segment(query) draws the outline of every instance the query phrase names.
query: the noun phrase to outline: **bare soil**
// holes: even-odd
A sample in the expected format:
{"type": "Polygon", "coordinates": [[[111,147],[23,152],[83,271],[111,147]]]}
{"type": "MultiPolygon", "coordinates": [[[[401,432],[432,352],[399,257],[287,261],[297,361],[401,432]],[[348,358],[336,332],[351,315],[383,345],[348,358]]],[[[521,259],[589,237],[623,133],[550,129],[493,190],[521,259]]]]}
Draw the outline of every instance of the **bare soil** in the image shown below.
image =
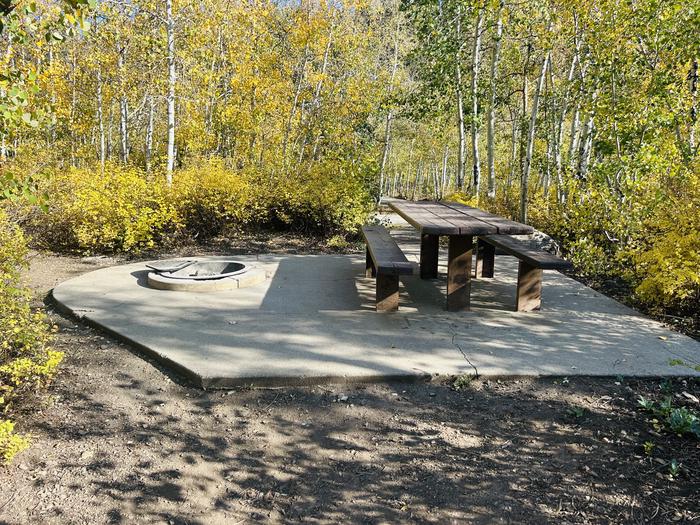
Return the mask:
{"type": "MultiPolygon", "coordinates": [[[[67,357],[46,401],[21,417],[20,430],[33,434],[33,445],[5,469],[0,469],[0,523],[169,523],[173,524],[304,523],[700,523],[700,441],[657,432],[636,404],[639,394],[658,399],[670,394],[676,403],[699,410],[700,384],[695,380],[638,380],[626,378],[537,378],[492,382],[475,379],[456,389],[453,378],[438,378],[428,383],[209,391],[198,390],[114,340],[48,309],[59,329],[56,345],[67,357]],[[673,458],[681,465],[677,475],[669,475],[673,458]],[[650,454],[644,453],[644,442],[655,444],[650,454]]],[[[83,258],[34,253],[29,281],[40,303],[56,283],[92,269],[122,262],[115,258],[83,258]]],[[[270,252],[269,244],[294,249],[278,239],[265,241],[259,249],[270,252]]]]}

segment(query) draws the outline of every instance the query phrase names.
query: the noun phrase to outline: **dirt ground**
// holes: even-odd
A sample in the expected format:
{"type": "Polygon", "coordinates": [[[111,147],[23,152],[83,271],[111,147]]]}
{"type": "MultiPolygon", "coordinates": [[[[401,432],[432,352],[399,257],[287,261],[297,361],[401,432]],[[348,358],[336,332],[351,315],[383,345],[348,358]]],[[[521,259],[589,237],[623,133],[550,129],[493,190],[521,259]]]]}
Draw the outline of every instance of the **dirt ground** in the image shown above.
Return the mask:
{"type": "MultiPolygon", "coordinates": [[[[304,523],[700,523],[700,441],[657,432],[636,404],[639,394],[656,399],[671,394],[677,403],[700,409],[692,397],[700,397],[700,383],[693,380],[658,381],[623,378],[557,378],[486,381],[475,379],[456,390],[453,377],[425,383],[216,391],[198,391],[121,344],[49,310],[59,328],[56,344],[67,356],[45,404],[21,418],[20,430],[33,434],[33,446],[18,456],[11,467],[0,470],[0,523],[167,523],[171,524],[304,523]],[[675,477],[669,474],[673,459],[681,464],[675,477]],[[644,442],[655,443],[650,455],[644,453],[644,442]]],[[[121,262],[117,259],[66,257],[33,253],[30,282],[40,303],[55,284],[86,271],[121,262]]]]}

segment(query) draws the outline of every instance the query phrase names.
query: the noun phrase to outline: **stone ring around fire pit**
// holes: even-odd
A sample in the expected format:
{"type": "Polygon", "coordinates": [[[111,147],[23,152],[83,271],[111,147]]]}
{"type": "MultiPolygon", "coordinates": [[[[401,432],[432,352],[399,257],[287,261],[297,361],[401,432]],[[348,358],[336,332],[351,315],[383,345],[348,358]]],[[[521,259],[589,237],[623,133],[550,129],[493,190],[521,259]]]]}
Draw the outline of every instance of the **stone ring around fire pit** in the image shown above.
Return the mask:
{"type": "Polygon", "coordinates": [[[255,285],[265,281],[267,276],[264,270],[232,260],[199,261],[195,260],[161,261],[145,265],[151,270],[148,274],[148,286],[154,289],[194,292],[213,292],[233,290],[255,285]]]}

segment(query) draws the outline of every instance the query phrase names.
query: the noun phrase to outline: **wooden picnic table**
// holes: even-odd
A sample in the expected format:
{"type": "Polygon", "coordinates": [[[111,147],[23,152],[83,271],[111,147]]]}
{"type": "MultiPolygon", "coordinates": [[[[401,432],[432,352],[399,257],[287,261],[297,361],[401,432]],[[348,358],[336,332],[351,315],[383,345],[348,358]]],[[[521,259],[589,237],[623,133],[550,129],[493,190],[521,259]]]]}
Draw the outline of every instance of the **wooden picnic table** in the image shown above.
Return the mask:
{"type": "Polygon", "coordinates": [[[481,235],[499,235],[530,234],[534,231],[532,227],[470,206],[452,202],[424,201],[410,201],[391,199],[386,202],[391,208],[420,232],[421,236],[420,259],[420,276],[424,279],[437,278],[438,270],[439,236],[449,236],[447,275],[447,289],[446,306],[449,311],[468,310],[470,305],[471,272],[473,245],[473,237],[481,235]]]}

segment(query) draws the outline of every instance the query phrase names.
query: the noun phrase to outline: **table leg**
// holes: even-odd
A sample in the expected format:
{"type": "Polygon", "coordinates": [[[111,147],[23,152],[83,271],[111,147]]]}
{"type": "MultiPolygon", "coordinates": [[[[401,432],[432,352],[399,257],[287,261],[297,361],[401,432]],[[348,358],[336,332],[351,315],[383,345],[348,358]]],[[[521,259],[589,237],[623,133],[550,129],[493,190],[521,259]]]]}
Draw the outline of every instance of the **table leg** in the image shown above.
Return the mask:
{"type": "Polygon", "coordinates": [[[448,262],[447,285],[447,311],[469,310],[470,306],[471,273],[472,257],[472,247],[473,241],[472,236],[449,236],[448,262]]]}
{"type": "Polygon", "coordinates": [[[521,260],[519,264],[517,289],[516,298],[516,311],[530,311],[539,310],[541,305],[542,269],[537,268],[528,264],[521,260]]]}
{"type": "Polygon", "coordinates": [[[376,284],[376,311],[391,311],[398,310],[399,306],[399,276],[390,274],[378,274],[376,284]]]}
{"type": "Polygon", "coordinates": [[[421,234],[420,265],[420,275],[421,279],[437,278],[438,272],[439,235],[421,234]]]}
{"type": "Polygon", "coordinates": [[[372,259],[368,248],[366,248],[366,269],[365,276],[368,277],[376,277],[377,273],[376,272],[376,268],[372,259]]]}
{"type": "Polygon", "coordinates": [[[476,273],[477,277],[493,278],[494,274],[495,250],[494,246],[480,239],[479,238],[477,246],[477,254],[476,273]]]}

